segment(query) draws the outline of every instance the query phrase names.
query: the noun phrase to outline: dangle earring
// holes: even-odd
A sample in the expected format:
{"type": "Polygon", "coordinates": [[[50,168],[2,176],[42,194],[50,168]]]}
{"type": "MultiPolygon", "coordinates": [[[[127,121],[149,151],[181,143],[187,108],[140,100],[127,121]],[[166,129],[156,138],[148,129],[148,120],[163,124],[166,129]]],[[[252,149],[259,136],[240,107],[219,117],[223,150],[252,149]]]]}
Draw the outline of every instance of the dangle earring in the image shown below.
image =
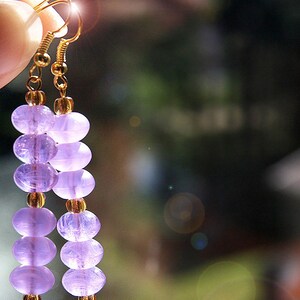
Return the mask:
{"type": "MultiPolygon", "coordinates": [[[[13,150],[17,158],[24,162],[16,170],[14,174],[14,181],[19,188],[27,193],[27,208],[23,208],[17,211],[13,217],[13,227],[22,237],[13,244],[13,255],[21,265],[15,268],[11,273],[9,278],[12,285],[16,290],[24,295],[24,300],[37,300],[41,299],[40,295],[47,292],[53,287],[55,280],[53,273],[45,266],[56,256],[56,245],[46,236],[56,228],[56,219],[53,213],[48,209],[44,208],[46,197],[44,193],[51,190],[58,180],[58,173],[48,162],[57,154],[57,148],[55,142],[47,133],[53,126],[55,122],[55,114],[45,105],[46,101],[45,93],[41,90],[42,84],[42,69],[50,64],[50,57],[47,52],[56,35],[68,24],[68,18],[64,25],[56,31],[48,32],[42,41],[33,59],[33,64],[29,71],[29,78],[26,84],[28,91],[25,96],[27,105],[21,105],[13,111],[11,119],[14,127],[23,134],[14,143],[13,150]]],[[[48,7],[60,4],[70,4],[70,0],[59,0],[42,7],[35,8],[37,13],[48,7]]]]}
{"type": "Polygon", "coordinates": [[[75,9],[78,19],[78,30],[74,37],[67,39],[61,39],[57,49],[56,60],[51,67],[52,74],[54,75],[54,85],[60,93],[60,97],[56,99],[54,103],[55,121],[54,126],[46,133],[57,143],[57,152],[49,162],[58,171],[57,182],[53,187],[53,192],[61,198],[66,200],[66,207],[68,212],[61,216],[57,223],[57,229],[59,233],[68,242],[61,248],[60,256],[63,263],[70,268],[63,276],[62,283],[65,289],[71,294],[78,297],[79,300],[89,300],[96,299],[95,294],[101,290],[105,284],[106,278],[103,272],[95,266],[101,261],[103,254],[103,248],[100,243],[93,239],[99,232],[101,225],[99,220],[96,215],[86,209],[86,203],[83,197],[89,195],[93,190],[95,186],[95,181],[92,175],[82,168],[87,166],[92,158],[92,154],[88,146],[80,142],[88,133],[90,126],[88,119],[82,114],[77,112],[73,112],[74,102],[72,98],[67,96],[68,81],[65,75],[68,69],[66,62],[66,53],[69,45],[77,40],[81,34],[82,28],[82,20],[79,12],[75,9]]]}
{"type": "Polygon", "coordinates": [[[62,283],[65,289],[80,300],[89,300],[96,299],[95,294],[101,290],[105,284],[106,278],[103,272],[95,266],[101,261],[103,254],[103,249],[100,243],[93,239],[99,231],[101,226],[98,217],[86,209],[86,203],[83,198],[92,192],[95,186],[95,180],[89,172],[83,169],[90,161],[92,156],[90,149],[84,143],[80,142],[88,133],[90,125],[88,119],[78,112],[73,112],[74,102],[72,98],[67,96],[68,81],[65,75],[67,71],[66,54],[69,44],[75,42],[81,34],[82,28],[82,20],[78,11],[71,8],[71,0],[56,0],[50,3],[43,1],[35,7],[37,13],[51,6],[59,4],[69,4],[70,12],[64,25],[56,31],[47,33],[33,59],[33,65],[29,71],[29,78],[26,84],[28,91],[25,97],[27,104],[19,107],[12,113],[12,122],[15,128],[23,134],[14,142],[14,153],[24,164],[18,167],[14,174],[14,181],[19,188],[28,193],[27,200],[28,208],[23,208],[16,212],[13,218],[13,225],[17,232],[24,236],[13,245],[13,253],[16,259],[22,265],[11,271],[10,282],[16,290],[25,295],[23,300],[40,300],[42,294],[50,290],[54,284],[55,280],[54,275],[46,266],[56,255],[56,248],[53,242],[46,237],[56,227],[61,236],[68,241],[62,248],[60,255],[64,264],[70,268],[63,276],[62,283]],[[42,69],[50,64],[50,57],[47,52],[56,34],[69,24],[71,13],[75,11],[78,18],[78,29],[74,37],[67,39],[61,39],[57,48],[56,62],[52,64],[51,69],[54,79],[54,86],[59,90],[60,96],[54,103],[55,114],[45,105],[46,99],[45,93],[41,90],[42,84],[42,69]],[[53,213],[44,207],[46,198],[44,193],[51,190],[57,195],[66,200],[66,207],[68,211],[57,222],[53,213]]]}

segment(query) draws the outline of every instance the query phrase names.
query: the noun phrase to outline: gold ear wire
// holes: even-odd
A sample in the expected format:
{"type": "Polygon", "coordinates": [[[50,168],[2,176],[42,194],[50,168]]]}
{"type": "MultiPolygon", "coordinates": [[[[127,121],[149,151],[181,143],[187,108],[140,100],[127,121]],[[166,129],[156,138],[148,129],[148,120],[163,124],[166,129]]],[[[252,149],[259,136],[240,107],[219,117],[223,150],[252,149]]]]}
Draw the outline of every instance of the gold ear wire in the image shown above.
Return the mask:
{"type": "Polygon", "coordinates": [[[65,27],[69,24],[70,19],[71,15],[71,0],[56,0],[44,6],[43,4],[49,1],[45,0],[43,1],[34,7],[34,10],[38,13],[50,7],[53,7],[60,4],[66,4],[68,5],[70,9],[69,10],[68,16],[64,23],[61,27],[54,31],[52,31],[53,36],[54,35],[59,32],[65,27]]]}
{"type": "MultiPolygon", "coordinates": [[[[56,54],[56,62],[53,63],[51,67],[51,71],[54,76],[54,84],[55,86],[60,92],[61,97],[64,98],[66,97],[66,93],[68,82],[66,77],[65,76],[68,70],[66,62],[66,54],[69,44],[75,42],[80,36],[82,32],[83,22],[81,16],[79,12],[75,7],[72,11],[72,12],[76,12],[77,15],[78,27],[77,31],[73,37],[66,39],[62,38],[59,43],[56,54]]],[[[64,113],[64,110],[54,109],[58,113],[64,113]]]]}
{"type": "Polygon", "coordinates": [[[39,8],[40,10],[40,8],[43,4],[47,2],[48,4],[48,0],[44,0],[40,2],[40,3],[33,7],[35,11],[36,9],[36,12],[39,8]]]}
{"type": "MultiPolygon", "coordinates": [[[[59,43],[58,48],[57,46],[56,61],[58,63],[62,63],[66,61],[66,54],[67,48],[69,45],[69,44],[74,42],[77,41],[80,36],[82,32],[83,22],[81,16],[79,12],[76,8],[71,8],[73,13],[75,11],[77,15],[78,25],[78,27],[77,31],[73,37],[66,39],[62,38],[59,43]]],[[[53,75],[57,75],[55,74],[53,73],[53,75]]]]}
{"type": "Polygon", "coordinates": [[[55,34],[59,32],[65,27],[69,24],[71,15],[71,0],[57,0],[52,2],[45,6],[41,6],[48,1],[43,1],[38,5],[33,9],[35,9],[37,13],[39,13],[45,9],[61,4],[67,4],[69,7],[69,13],[64,23],[61,27],[54,31],[49,31],[43,39],[34,57],[34,62],[37,67],[45,67],[49,65],[51,61],[50,57],[47,52],[51,44],[55,37],[55,34]]]}
{"type": "Polygon", "coordinates": [[[83,24],[82,18],[76,6],[74,6],[76,5],[71,3],[71,13],[76,12],[78,24],[78,28],[77,31],[73,37],[66,39],[64,39],[64,42],[69,44],[75,42],[80,36],[82,32],[83,24]]]}
{"type": "Polygon", "coordinates": [[[44,0],[36,6],[34,8],[37,13],[39,13],[47,8],[55,6],[61,4],[65,4],[69,6],[69,12],[67,17],[63,25],[55,31],[47,32],[33,58],[33,64],[29,71],[29,78],[27,81],[26,86],[29,91],[28,94],[30,98],[29,102],[34,104],[46,102],[44,95],[38,97],[42,98],[42,100],[38,99],[36,101],[37,96],[35,90],[40,92],[37,94],[44,93],[40,91],[42,84],[42,68],[46,67],[51,63],[51,59],[48,53],[47,53],[50,46],[55,37],[55,34],[61,31],[65,27],[69,24],[71,16],[71,0],[56,0],[46,5],[43,5],[48,1],[44,0]],[[34,102],[31,101],[34,96],[34,102]]]}

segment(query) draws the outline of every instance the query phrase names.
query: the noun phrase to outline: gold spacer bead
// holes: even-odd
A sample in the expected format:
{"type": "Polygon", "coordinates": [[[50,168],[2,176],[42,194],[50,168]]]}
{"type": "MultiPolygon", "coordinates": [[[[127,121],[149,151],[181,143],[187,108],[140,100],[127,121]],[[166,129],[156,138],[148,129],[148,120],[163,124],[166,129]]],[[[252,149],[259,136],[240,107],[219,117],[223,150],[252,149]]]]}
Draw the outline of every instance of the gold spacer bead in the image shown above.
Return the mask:
{"type": "Polygon", "coordinates": [[[39,90],[35,90],[37,91],[28,91],[25,96],[25,99],[28,104],[28,105],[32,106],[37,105],[44,105],[46,102],[46,96],[44,92],[39,90]]]}
{"type": "Polygon", "coordinates": [[[41,53],[39,52],[34,55],[34,59],[33,59],[35,64],[39,67],[45,67],[49,65],[51,61],[51,59],[48,53],[41,53]]]}
{"type": "Polygon", "coordinates": [[[25,295],[23,298],[23,300],[41,300],[42,299],[40,295],[25,295]]]}
{"type": "Polygon", "coordinates": [[[68,70],[67,64],[63,62],[62,63],[58,62],[56,62],[52,64],[51,69],[52,74],[56,76],[61,76],[66,74],[68,70]]]}
{"type": "Polygon", "coordinates": [[[54,112],[59,115],[64,114],[66,114],[72,112],[74,108],[74,102],[72,98],[70,97],[63,97],[55,100],[54,105],[54,112]]]}
{"type": "Polygon", "coordinates": [[[92,295],[88,296],[82,296],[78,297],[78,300],[96,300],[96,295],[92,295]]]}
{"type": "Polygon", "coordinates": [[[66,201],[66,207],[69,212],[78,213],[80,213],[86,210],[87,207],[86,204],[85,200],[82,198],[78,199],[71,199],[66,201]]]}
{"type": "Polygon", "coordinates": [[[44,206],[45,205],[46,197],[44,193],[40,192],[32,192],[34,193],[29,193],[27,196],[27,205],[30,207],[36,208],[40,208],[44,206]]]}

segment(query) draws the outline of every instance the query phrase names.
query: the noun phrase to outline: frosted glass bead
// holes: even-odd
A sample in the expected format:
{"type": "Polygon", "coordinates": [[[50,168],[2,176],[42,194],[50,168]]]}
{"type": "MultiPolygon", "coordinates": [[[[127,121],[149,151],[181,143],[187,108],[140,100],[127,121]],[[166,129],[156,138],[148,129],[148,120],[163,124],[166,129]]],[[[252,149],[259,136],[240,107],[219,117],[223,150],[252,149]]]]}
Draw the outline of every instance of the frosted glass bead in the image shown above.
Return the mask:
{"type": "Polygon", "coordinates": [[[95,181],[92,175],[87,171],[82,169],[77,171],[67,172],[62,172],[58,174],[58,179],[57,183],[53,186],[53,192],[60,197],[64,199],[72,199],[81,198],[86,196],[92,192],[95,186],[95,181]]]}
{"type": "Polygon", "coordinates": [[[64,238],[69,241],[77,242],[81,242],[89,240],[96,236],[100,229],[101,225],[99,220],[96,215],[89,211],[85,210],[84,212],[80,213],[74,213],[68,212],[61,216],[57,223],[57,229],[60,235],[64,238]]]}
{"type": "Polygon", "coordinates": [[[19,292],[23,294],[29,294],[36,295],[43,294],[50,290],[53,286],[55,282],[54,276],[48,268],[44,266],[18,266],[11,272],[9,280],[13,287],[19,292]]]}
{"type": "Polygon", "coordinates": [[[45,237],[23,237],[15,242],[13,246],[13,254],[17,261],[22,264],[25,265],[38,266],[42,266],[47,264],[52,261],[56,254],[56,247],[54,243],[49,239],[45,237]]]}
{"type": "Polygon", "coordinates": [[[54,215],[51,211],[46,208],[22,208],[15,213],[12,220],[13,226],[18,233],[24,236],[38,237],[45,236],[52,232],[56,226],[56,219],[54,215]]]}
{"type": "Polygon", "coordinates": [[[67,242],[62,248],[60,254],[61,259],[63,263],[67,266],[72,269],[86,269],[91,268],[97,265],[101,260],[103,256],[103,248],[100,243],[92,239],[84,242],[67,242]]]}
{"type": "Polygon", "coordinates": [[[28,106],[30,105],[23,105],[16,108],[13,112],[11,118],[12,123],[17,130],[22,133],[29,134],[41,134],[46,132],[50,130],[53,126],[55,122],[55,116],[53,112],[46,106],[42,105],[28,106]]]}
{"type": "Polygon", "coordinates": [[[71,269],[67,271],[64,275],[62,279],[62,283],[64,287],[68,292],[74,296],[86,296],[95,294],[102,289],[106,282],[106,278],[103,272],[99,268],[95,267],[94,268],[82,270],[75,270],[71,269]]]}
{"type": "Polygon", "coordinates": [[[51,165],[56,169],[60,171],[74,171],[79,170],[83,168],[88,165],[92,157],[92,153],[88,146],[81,142],[75,142],[77,143],[59,144],[57,147],[57,153],[54,158],[50,160],[51,165]]]}
{"type": "Polygon", "coordinates": [[[67,114],[57,115],[55,117],[55,123],[52,129],[47,133],[58,143],[71,143],[79,141],[84,138],[87,134],[89,130],[90,126],[88,119],[83,115],[76,112],[72,112],[67,114]]]}
{"type": "Polygon", "coordinates": [[[33,162],[42,163],[46,163],[56,155],[57,151],[56,144],[54,140],[46,134],[36,135],[31,134],[29,135],[23,135],[18,138],[15,142],[13,146],[14,153],[18,159],[26,163],[35,163],[33,162]]]}
{"type": "Polygon", "coordinates": [[[49,164],[43,164],[37,163],[35,164],[24,164],[18,167],[14,174],[14,180],[17,186],[22,190],[26,192],[46,192],[52,189],[58,180],[58,176],[56,170],[49,164]]]}

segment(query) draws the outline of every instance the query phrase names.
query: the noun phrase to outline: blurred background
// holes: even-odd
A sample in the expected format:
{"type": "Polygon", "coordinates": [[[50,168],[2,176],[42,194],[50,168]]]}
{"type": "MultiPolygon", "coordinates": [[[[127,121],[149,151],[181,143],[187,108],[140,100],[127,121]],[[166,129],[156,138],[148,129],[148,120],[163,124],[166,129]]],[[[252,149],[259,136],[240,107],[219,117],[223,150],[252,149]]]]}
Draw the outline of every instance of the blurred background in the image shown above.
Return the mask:
{"type": "MultiPolygon", "coordinates": [[[[97,238],[106,251],[99,266],[107,276],[107,284],[99,294],[99,299],[120,300],[300,300],[300,82],[300,1],[294,0],[77,0],[86,25],[84,33],[78,42],[70,47],[68,54],[69,95],[75,99],[75,110],[84,114],[91,120],[91,131],[84,141],[93,150],[93,160],[87,168],[95,177],[97,184],[93,193],[86,198],[88,209],[96,213],[102,222],[102,228],[97,238]]],[[[25,205],[26,194],[15,187],[11,175],[20,163],[12,154],[12,144],[19,135],[10,123],[10,114],[18,106],[24,103],[25,83],[28,75],[26,71],[0,92],[1,141],[0,152],[1,225],[0,229],[1,281],[1,299],[21,299],[8,282],[9,273],[18,264],[11,255],[11,246],[19,236],[12,228],[10,219],[14,212],[25,205]]],[[[42,298],[60,300],[73,298],[61,288],[60,279],[67,268],[61,264],[58,257],[50,265],[57,277],[56,287],[42,298]]],[[[49,192],[46,205],[59,217],[65,212],[64,202],[49,192]]],[[[49,71],[45,73],[43,90],[47,93],[49,107],[57,96],[49,71]]],[[[65,241],[54,232],[50,236],[60,248],[65,241]]]]}

